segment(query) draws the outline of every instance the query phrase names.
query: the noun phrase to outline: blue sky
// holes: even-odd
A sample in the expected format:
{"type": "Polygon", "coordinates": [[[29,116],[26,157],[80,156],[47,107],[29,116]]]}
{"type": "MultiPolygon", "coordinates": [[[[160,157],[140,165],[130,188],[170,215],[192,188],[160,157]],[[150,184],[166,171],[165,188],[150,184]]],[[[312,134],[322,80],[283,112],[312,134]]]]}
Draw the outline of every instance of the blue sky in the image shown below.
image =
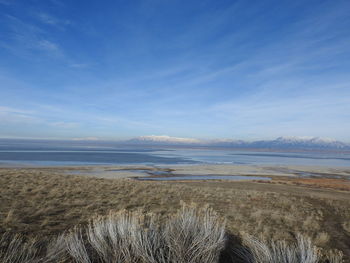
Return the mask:
{"type": "Polygon", "coordinates": [[[70,138],[93,137],[108,139],[120,139],[143,135],[167,135],[180,137],[249,139],[272,138],[285,135],[330,137],[350,142],[350,4],[349,0],[315,1],[310,0],[298,1],[218,1],[214,0],[190,1],[175,0],[129,1],[0,0],[0,137],[31,138],[70,138]]]}

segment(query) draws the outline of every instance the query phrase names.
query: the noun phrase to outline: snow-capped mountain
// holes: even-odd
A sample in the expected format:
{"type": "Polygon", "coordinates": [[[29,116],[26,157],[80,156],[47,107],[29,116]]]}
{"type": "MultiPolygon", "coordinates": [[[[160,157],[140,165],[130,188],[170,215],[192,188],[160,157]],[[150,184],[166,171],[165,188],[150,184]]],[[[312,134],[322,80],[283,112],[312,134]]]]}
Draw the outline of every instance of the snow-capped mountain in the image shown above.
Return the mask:
{"type": "Polygon", "coordinates": [[[251,143],[250,146],[253,146],[257,148],[271,148],[292,149],[294,148],[299,149],[345,149],[350,148],[350,145],[333,139],[314,137],[280,137],[274,140],[270,140],[256,141],[251,143]]]}
{"type": "Polygon", "coordinates": [[[172,137],[164,135],[160,136],[153,135],[149,136],[140,136],[124,142],[131,144],[162,145],[183,145],[215,147],[249,148],[281,149],[339,149],[350,150],[350,145],[343,142],[332,139],[315,137],[282,137],[272,140],[268,140],[250,141],[226,139],[206,140],[202,140],[191,138],[172,137]]]}
{"type": "Polygon", "coordinates": [[[127,142],[131,143],[135,143],[156,144],[197,144],[201,143],[201,141],[197,139],[187,138],[176,137],[172,137],[164,135],[159,136],[153,135],[149,135],[151,136],[143,136],[137,137],[127,141],[127,142]]]}

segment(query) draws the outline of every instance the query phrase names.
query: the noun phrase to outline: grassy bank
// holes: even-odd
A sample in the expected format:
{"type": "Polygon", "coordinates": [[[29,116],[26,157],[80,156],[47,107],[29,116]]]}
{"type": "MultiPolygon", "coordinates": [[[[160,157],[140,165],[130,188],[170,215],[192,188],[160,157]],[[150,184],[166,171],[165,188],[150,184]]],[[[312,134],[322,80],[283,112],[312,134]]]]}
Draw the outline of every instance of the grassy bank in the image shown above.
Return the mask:
{"type": "Polygon", "coordinates": [[[246,182],[143,182],[127,179],[113,180],[90,178],[64,175],[60,170],[46,169],[30,169],[0,169],[0,232],[18,233],[26,237],[37,237],[45,239],[60,234],[76,225],[87,225],[90,219],[96,215],[106,215],[111,211],[119,211],[125,209],[132,211],[150,212],[157,213],[160,217],[159,221],[164,221],[170,214],[174,214],[181,206],[181,201],[188,203],[195,203],[201,206],[208,205],[216,210],[219,215],[226,218],[226,228],[237,236],[248,234],[262,239],[273,240],[285,240],[289,242],[294,242],[297,233],[310,237],[313,243],[324,250],[337,249],[343,251],[347,261],[349,257],[350,213],[350,197],[349,192],[312,188],[291,185],[269,184],[246,182]]]}

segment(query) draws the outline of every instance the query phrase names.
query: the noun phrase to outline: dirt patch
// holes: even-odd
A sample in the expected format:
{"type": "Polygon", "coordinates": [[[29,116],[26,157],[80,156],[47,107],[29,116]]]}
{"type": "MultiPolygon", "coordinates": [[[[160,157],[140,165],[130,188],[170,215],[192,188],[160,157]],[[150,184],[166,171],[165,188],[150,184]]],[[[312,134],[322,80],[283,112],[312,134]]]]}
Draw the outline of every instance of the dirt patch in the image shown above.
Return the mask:
{"type": "Polygon", "coordinates": [[[275,178],[274,182],[277,183],[284,183],[303,186],[311,187],[316,188],[325,188],[338,190],[345,191],[350,191],[350,180],[345,179],[341,179],[319,178],[289,178],[283,179],[275,178]]]}

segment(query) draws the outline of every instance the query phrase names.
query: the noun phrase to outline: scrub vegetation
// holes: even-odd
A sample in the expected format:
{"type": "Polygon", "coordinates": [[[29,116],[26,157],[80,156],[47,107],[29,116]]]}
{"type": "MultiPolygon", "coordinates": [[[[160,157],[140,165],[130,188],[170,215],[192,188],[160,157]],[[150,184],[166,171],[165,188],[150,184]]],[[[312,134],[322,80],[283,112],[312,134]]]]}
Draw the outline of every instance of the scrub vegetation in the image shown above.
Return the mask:
{"type": "Polygon", "coordinates": [[[117,213],[111,213],[106,217],[96,217],[86,226],[74,229],[53,239],[45,244],[41,244],[35,240],[25,241],[17,236],[11,238],[5,234],[1,240],[0,260],[4,263],[75,262],[83,263],[98,262],[153,263],[230,263],[238,262],[247,263],[253,262],[258,263],[272,262],[281,263],[312,263],[325,262],[338,263],[342,262],[342,252],[327,252],[322,254],[320,250],[311,243],[310,239],[297,235],[295,242],[289,244],[284,241],[271,242],[261,241],[249,236],[245,236],[241,239],[233,236],[225,230],[225,222],[210,208],[199,209],[195,206],[187,206],[183,205],[179,212],[169,218],[164,222],[159,221],[158,215],[124,211],[117,213]]]}
{"type": "Polygon", "coordinates": [[[332,262],[340,262],[340,254],[344,254],[344,262],[349,262],[349,245],[350,199],[349,192],[326,189],[308,188],[304,186],[250,182],[149,182],[126,179],[110,180],[66,175],[59,169],[4,169],[0,170],[0,216],[1,256],[3,262],[34,262],[41,257],[44,262],[251,262],[325,262],[326,257],[332,262]],[[194,203],[201,209],[182,205],[194,203]]]}

